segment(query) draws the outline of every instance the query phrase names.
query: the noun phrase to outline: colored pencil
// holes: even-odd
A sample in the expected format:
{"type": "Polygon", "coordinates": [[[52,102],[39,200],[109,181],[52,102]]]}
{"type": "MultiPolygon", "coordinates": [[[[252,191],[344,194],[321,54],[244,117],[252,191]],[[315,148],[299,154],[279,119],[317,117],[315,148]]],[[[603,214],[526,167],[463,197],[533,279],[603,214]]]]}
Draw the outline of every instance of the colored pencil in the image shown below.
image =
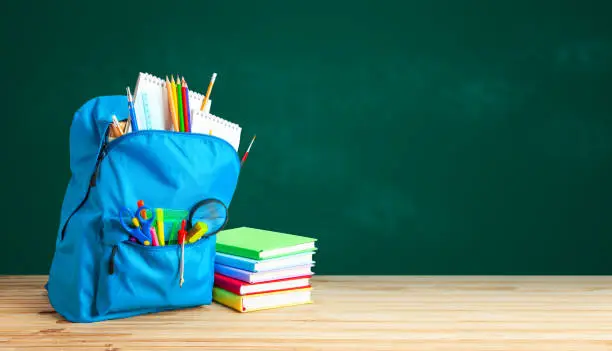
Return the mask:
{"type": "Polygon", "coordinates": [[[132,129],[135,132],[139,130],[137,125],[136,116],[133,103],[133,98],[131,94],[130,89],[129,87],[126,87],[128,103],[129,115],[131,123],[132,129]]]}
{"type": "Polygon", "coordinates": [[[177,127],[177,131],[180,131],[180,123],[178,115],[178,107],[176,91],[176,83],[174,79],[174,76],[171,76],[171,85],[173,94],[173,105],[174,113],[176,117],[177,127]]]}
{"type": "Polygon", "coordinates": [[[182,93],[182,88],[181,83],[177,76],[176,82],[177,112],[178,117],[179,121],[180,130],[181,132],[185,132],[185,128],[183,114],[183,108],[182,104],[183,100],[182,93]]]}
{"type": "Polygon", "coordinates": [[[123,135],[123,133],[122,131],[119,123],[118,120],[115,115],[112,115],[112,126],[114,131],[115,137],[118,137],[123,135]]]}
{"type": "Polygon", "coordinates": [[[191,129],[189,114],[190,116],[189,108],[188,91],[188,87],[184,77],[181,77],[182,89],[182,96],[183,114],[185,129],[186,132],[190,132],[190,127],[191,129]]]}
{"type": "Polygon", "coordinates": [[[158,208],[154,211],[156,211],[156,224],[157,228],[156,232],[158,236],[158,241],[160,246],[165,246],[165,238],[164,229],[165,231],[164,223],[164,219],[163,215],[164,213],[163,209],[159,208],[158,208]]]}
{"type": "Polygon", "coordinates": [[[126,134],[128,131],[131,124],[131,119],[128,118],[124,126],[123,134],[126,134]]]}
{"type": "Polygon", "coordinates": [[[214,83],[216,79],[217,74],[215,73],[214,72],[212,76],[204,99],[203,100],[201,107],[201,110],[204,110],[207,102],[210,96],[211,91],[213,87],[214,83]]]}
{"type": "Polygon", "coordinates": [[[172,120],[174,131],[178,131],[179,129],[178,124],[178,120],[176,115],[176,111],[174,105],[174,93],[172,87],[172,85],[167,76],[166,77],[166,84],[168,99],[168,106],[172,120]]]}
{"type": "Polygon", "coordinates": [[[254,135],[254,136],[249,145],[249,146],[246,151],[241,161],[240,165],[242,166],[244,162],[245,162],[247,158],[254,141],[255,141],[256,135],[254,135]]]}

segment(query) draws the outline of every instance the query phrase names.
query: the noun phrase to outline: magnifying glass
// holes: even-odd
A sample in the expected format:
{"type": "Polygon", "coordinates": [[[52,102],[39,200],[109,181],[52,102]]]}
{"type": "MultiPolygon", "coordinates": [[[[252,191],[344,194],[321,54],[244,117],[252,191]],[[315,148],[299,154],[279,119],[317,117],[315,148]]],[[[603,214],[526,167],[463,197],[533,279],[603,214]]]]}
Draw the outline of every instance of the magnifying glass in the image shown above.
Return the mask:
{"type": "Polygon", "coordinates": [[[189,212],[188,217],[187,226],[188,226],[187,230],[195,226],[196,222],[201,222],[206,225],[207,230],[201,237],[205,237],[216,234],[224,228],[228,221],[228,211],[226,206],[219,199],[210,199],[202,200],[194,205],[189,212]]]}

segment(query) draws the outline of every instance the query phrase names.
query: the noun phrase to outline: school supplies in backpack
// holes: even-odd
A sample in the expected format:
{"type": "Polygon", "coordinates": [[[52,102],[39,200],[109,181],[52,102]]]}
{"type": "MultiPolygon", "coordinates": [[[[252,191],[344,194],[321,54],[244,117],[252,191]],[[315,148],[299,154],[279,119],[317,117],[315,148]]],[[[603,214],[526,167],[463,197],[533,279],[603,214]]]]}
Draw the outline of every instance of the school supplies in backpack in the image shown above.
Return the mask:
{"type": "MultiPolygon", "coordinates": [[[[212,300],[216,235],[198,232],[200,225],[195,230],[200,237],[196,241],[180,240],[184,247],[183,254],[174,230],[191,230],[190,223],[202,222],[201,218],[190,218],[189,214],[202,212],[193,208],[205,200],[214,201],[227,211],[234,195],[240,171],[240,160],[234,147],[224,139],[208,135],[147,128],[146,121],[137,120],[139,129],[113,139],[108,136],[115,115],[119,123],[130,122],[126,95],[97,97],[87,102],[75,113],[70,132],[70,168],[72,172],[62,204],[54,254],[46,287],[50,303],[57,312],[71,322],[92,322],[209,304],[212,300]],[[122,213],[140,222],[140,199],[145,205],[145,229],[137,232],[126,230],[120,219],[122,213]],[[157,235],[157,246],[147,245],[130,239],[135,232],[141,239],[157,235]],[[164,238],[159,243],[158,222],[164,226],[164,238]],[[187,227],[176,229],[176,222],[185,222],[187,227]],[[157,209],[164,209],[163,218],[159,218],[157,209]]],[[[223,225],[227,222],[227,212],[224,218],[215,220],[223,225]]],[[[129,219],[123,222],[128,226],[135,222],[129,219]]],[[[212,224],[206,223],[209,230],[212,224]]]]}
{"type": "MultiPolygon", "coordinates": [[[[184,78],[168,80],[167,76],[165,80],[161,78],[148,73],[140,72],[138,76],[134,93],[134,111],[139,129],[156,130],[190,131],[191,116],[195,111],[199,111],[205,96],[188,88],[184,78]],[[179,125],[184,126],[179,129],[179,125]]],[[[205,108],[201,111],[203,116],[209,114],[212,101],[209,99],[206,104],[205,108]]]]}

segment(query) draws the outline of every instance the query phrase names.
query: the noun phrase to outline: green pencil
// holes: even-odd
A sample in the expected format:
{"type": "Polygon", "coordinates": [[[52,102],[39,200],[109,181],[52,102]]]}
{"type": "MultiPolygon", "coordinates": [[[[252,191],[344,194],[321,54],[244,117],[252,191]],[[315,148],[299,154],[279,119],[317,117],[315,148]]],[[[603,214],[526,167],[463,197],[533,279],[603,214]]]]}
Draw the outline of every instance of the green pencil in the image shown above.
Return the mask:
{"type": "Polygon", "coordinates": [[[176,85],[177,95],[178,115],[180,132],[185,132],[185,128],[184,121],[182,117],[183,116],[182,95],[182,89],[181,82],[177,77],[176,85]]]}

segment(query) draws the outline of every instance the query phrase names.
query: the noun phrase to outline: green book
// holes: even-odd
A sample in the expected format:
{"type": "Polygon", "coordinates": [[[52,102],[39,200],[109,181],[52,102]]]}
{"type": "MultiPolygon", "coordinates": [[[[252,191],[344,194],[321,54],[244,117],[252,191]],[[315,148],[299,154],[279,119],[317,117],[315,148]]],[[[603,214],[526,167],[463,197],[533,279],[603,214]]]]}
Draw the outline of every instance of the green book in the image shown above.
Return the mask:
{"type": "Polygon", "coordinates": [[[258,260],[292,255],[315,250],[315,243],[316,239],[307,237],[264,230],[246,227],[242,227],[222,231],[217,234],[216,247],[217,252],[258,260]]]}

